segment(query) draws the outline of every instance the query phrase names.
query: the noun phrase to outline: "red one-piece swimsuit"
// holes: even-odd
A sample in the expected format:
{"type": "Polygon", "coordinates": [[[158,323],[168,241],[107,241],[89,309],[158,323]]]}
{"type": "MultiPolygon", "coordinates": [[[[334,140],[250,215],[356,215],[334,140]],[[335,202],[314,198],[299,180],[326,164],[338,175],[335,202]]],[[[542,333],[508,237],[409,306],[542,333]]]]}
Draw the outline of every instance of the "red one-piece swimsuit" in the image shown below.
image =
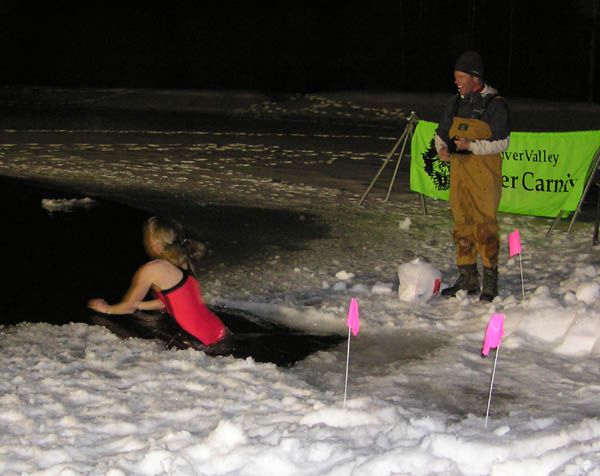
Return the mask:
{"type": "Polygon", "coordinates": [[[222,339],[226,333],[226,328],[218,316],[209,310],[204,303],[201,293],[198,281],[186,270],[182,270],[183,276],[180,282],[171,288],[164,290],[154,292],[165,306],[165,310],[171,315],[184,330],[201,341],[205,345],[210,345],[215,343],[222,339]]]}

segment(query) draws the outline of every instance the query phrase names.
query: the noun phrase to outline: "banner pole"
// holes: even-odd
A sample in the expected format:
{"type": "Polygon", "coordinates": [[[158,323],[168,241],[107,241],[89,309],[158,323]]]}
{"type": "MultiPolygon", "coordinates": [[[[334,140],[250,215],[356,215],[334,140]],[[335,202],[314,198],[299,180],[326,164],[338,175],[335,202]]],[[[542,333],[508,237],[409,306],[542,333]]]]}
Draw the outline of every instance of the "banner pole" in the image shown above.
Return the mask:
{"type": "Polygon", "coordinates": [[[426,201],[425,200],[425,195],[421,193],[420,194],[420,199],[423,212],[424,216],[428,214],[426,201]]]}
{"type": "Polygon", "coordinates": [[[594,246],[597,245],[600,226],[600,181],[598,184],[597,182],[598,188],[598,194],[596,208],[596,212],[592,243],[594,246]]]}
{"type": "Polygon", "coordinates": [[[567,233],[569,233],[577,217],[581,210],[582,205],[584,200],[595,177],[596,172],[600,161],[600,146],[596,152],[593,159],[592,163],[588,170],[588,174],[585,187],[575,211],[567,229],[567,233]]]}
{"type": "Polygon", "coordinates": [[[549,236],[556,225],[557,225],[561,218],[564,212],[565,211],[561,209],[558,214],[549,228],[546,233],[546,236],[549,236]]]}

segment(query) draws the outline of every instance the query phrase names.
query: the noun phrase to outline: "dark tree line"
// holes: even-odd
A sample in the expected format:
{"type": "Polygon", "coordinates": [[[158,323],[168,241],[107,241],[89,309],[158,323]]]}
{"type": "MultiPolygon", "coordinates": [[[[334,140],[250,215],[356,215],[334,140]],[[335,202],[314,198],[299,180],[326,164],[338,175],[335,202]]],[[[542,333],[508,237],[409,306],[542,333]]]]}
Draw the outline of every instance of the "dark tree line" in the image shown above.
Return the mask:
{"type": "Polygon", "coordinates": [[[598,48],[599,0],[563,0],[556,6],[545,1],[489,0],[412,0],[347,2],[340,6],[335,2],[323,2],[319,7],[300,2],[234,2],[214,3],[182,1],[157,5],[124,3],[120,9],[99,3],[58,1],[37,3],[5,0],[0,17],[0,50],[5,61],[1,83],[73,86],[201,88],[241,88],[293,92],[339,89],[370,89],[396,91],[447,91],[452,89],[452,70],[456,56],[468,48],[482,52],[490,82],[511,96],[596,101],[600,100],[598,48]]]}

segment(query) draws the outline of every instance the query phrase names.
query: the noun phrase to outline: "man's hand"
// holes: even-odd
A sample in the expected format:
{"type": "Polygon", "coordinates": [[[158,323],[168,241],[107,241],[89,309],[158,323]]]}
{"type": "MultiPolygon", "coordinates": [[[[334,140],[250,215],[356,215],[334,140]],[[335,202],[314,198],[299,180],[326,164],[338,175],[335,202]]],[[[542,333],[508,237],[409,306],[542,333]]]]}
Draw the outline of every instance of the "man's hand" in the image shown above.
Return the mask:
{"type": "Polygon", "coordinates": [[[440,149],[438,155],[441,161],[445,161],[445,162],[450,160],[450,154],[447,148],[445,147],[444,147],[440,149]]]}
{"type": "Polygon", "coordinates": [[[454,140],[457,150],[464,151],[468,151],[471,142],[469,139],[463,138],[455,138],[454,140]]]}

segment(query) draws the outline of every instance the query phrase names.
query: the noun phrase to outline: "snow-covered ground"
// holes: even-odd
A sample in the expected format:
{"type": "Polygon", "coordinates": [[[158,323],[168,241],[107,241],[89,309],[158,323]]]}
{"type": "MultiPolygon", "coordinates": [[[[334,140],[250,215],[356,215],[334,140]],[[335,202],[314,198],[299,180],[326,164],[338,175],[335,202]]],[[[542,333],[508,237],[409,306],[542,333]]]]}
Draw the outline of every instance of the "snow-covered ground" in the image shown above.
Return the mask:
{"type": "MultiPolygon", "coordinates": [[[[398,266],[421,256],[443,272],[445,285],[454,279],[448,204],[428,201],[428,215],[423,215],[419,198],[408,191],[405,166],[389,203],[381,200],[388,184],[383,178],[361,208],[355,205],[397,138],[392,132],[407,112],[398,101],[339,95],[298,97],[276,103],[258,95],[237,98],[234,127],[169,130],[131,123],[128,127],[72,127],[50,128],[22,127],[0,131],[0,173],[50,182],[124,200],[151,210],[169,210],[199,236],[209,224],[195,221],[204,206],[227,204],[292,211],[298,214],[298,227],[317,221],[326,230],[293,247],[272,244],[231,266],[214,265],[202,271],[202,283],[208,302],[244,309],[298,328],[346,333],[345,319],[352,296],[360,303],[361,331],[351,340],[347,406],[343,408],[347,345],[311,356],[290,369],[230,358],[212,358],[193,350],[165,350],[158,341],[121,340],[103,328],[74,323],[64,326],[26,323],[0,330],[0,473],[52,475],[90,474],[289,475],[564,475],[600,474],[600,262],[598,249],[591,246],[592,225],[579,220],[568,235],[563,224],[546,237],[551,220],[503,214],[500,218],[503,244],[511,231],[519,228],[523,247],[522,262],[501,250],[500,295],[492,304],[481,304],[466,296],[448,300],[436,297],[422,304],[400,300],[391,283],[398,266]],[[505,336],[499,351],[489,422],[484,424],[495,351],[483,359],[480,352],[487,322],[494,311],[506,314],[505,336]],[[345,127],[331,127],[343,115],[345,127]],[[526,298],[522,294],[521,263],[526,298]]],[[[203,93],[216,105],[222,93],[203,93]]]]}

